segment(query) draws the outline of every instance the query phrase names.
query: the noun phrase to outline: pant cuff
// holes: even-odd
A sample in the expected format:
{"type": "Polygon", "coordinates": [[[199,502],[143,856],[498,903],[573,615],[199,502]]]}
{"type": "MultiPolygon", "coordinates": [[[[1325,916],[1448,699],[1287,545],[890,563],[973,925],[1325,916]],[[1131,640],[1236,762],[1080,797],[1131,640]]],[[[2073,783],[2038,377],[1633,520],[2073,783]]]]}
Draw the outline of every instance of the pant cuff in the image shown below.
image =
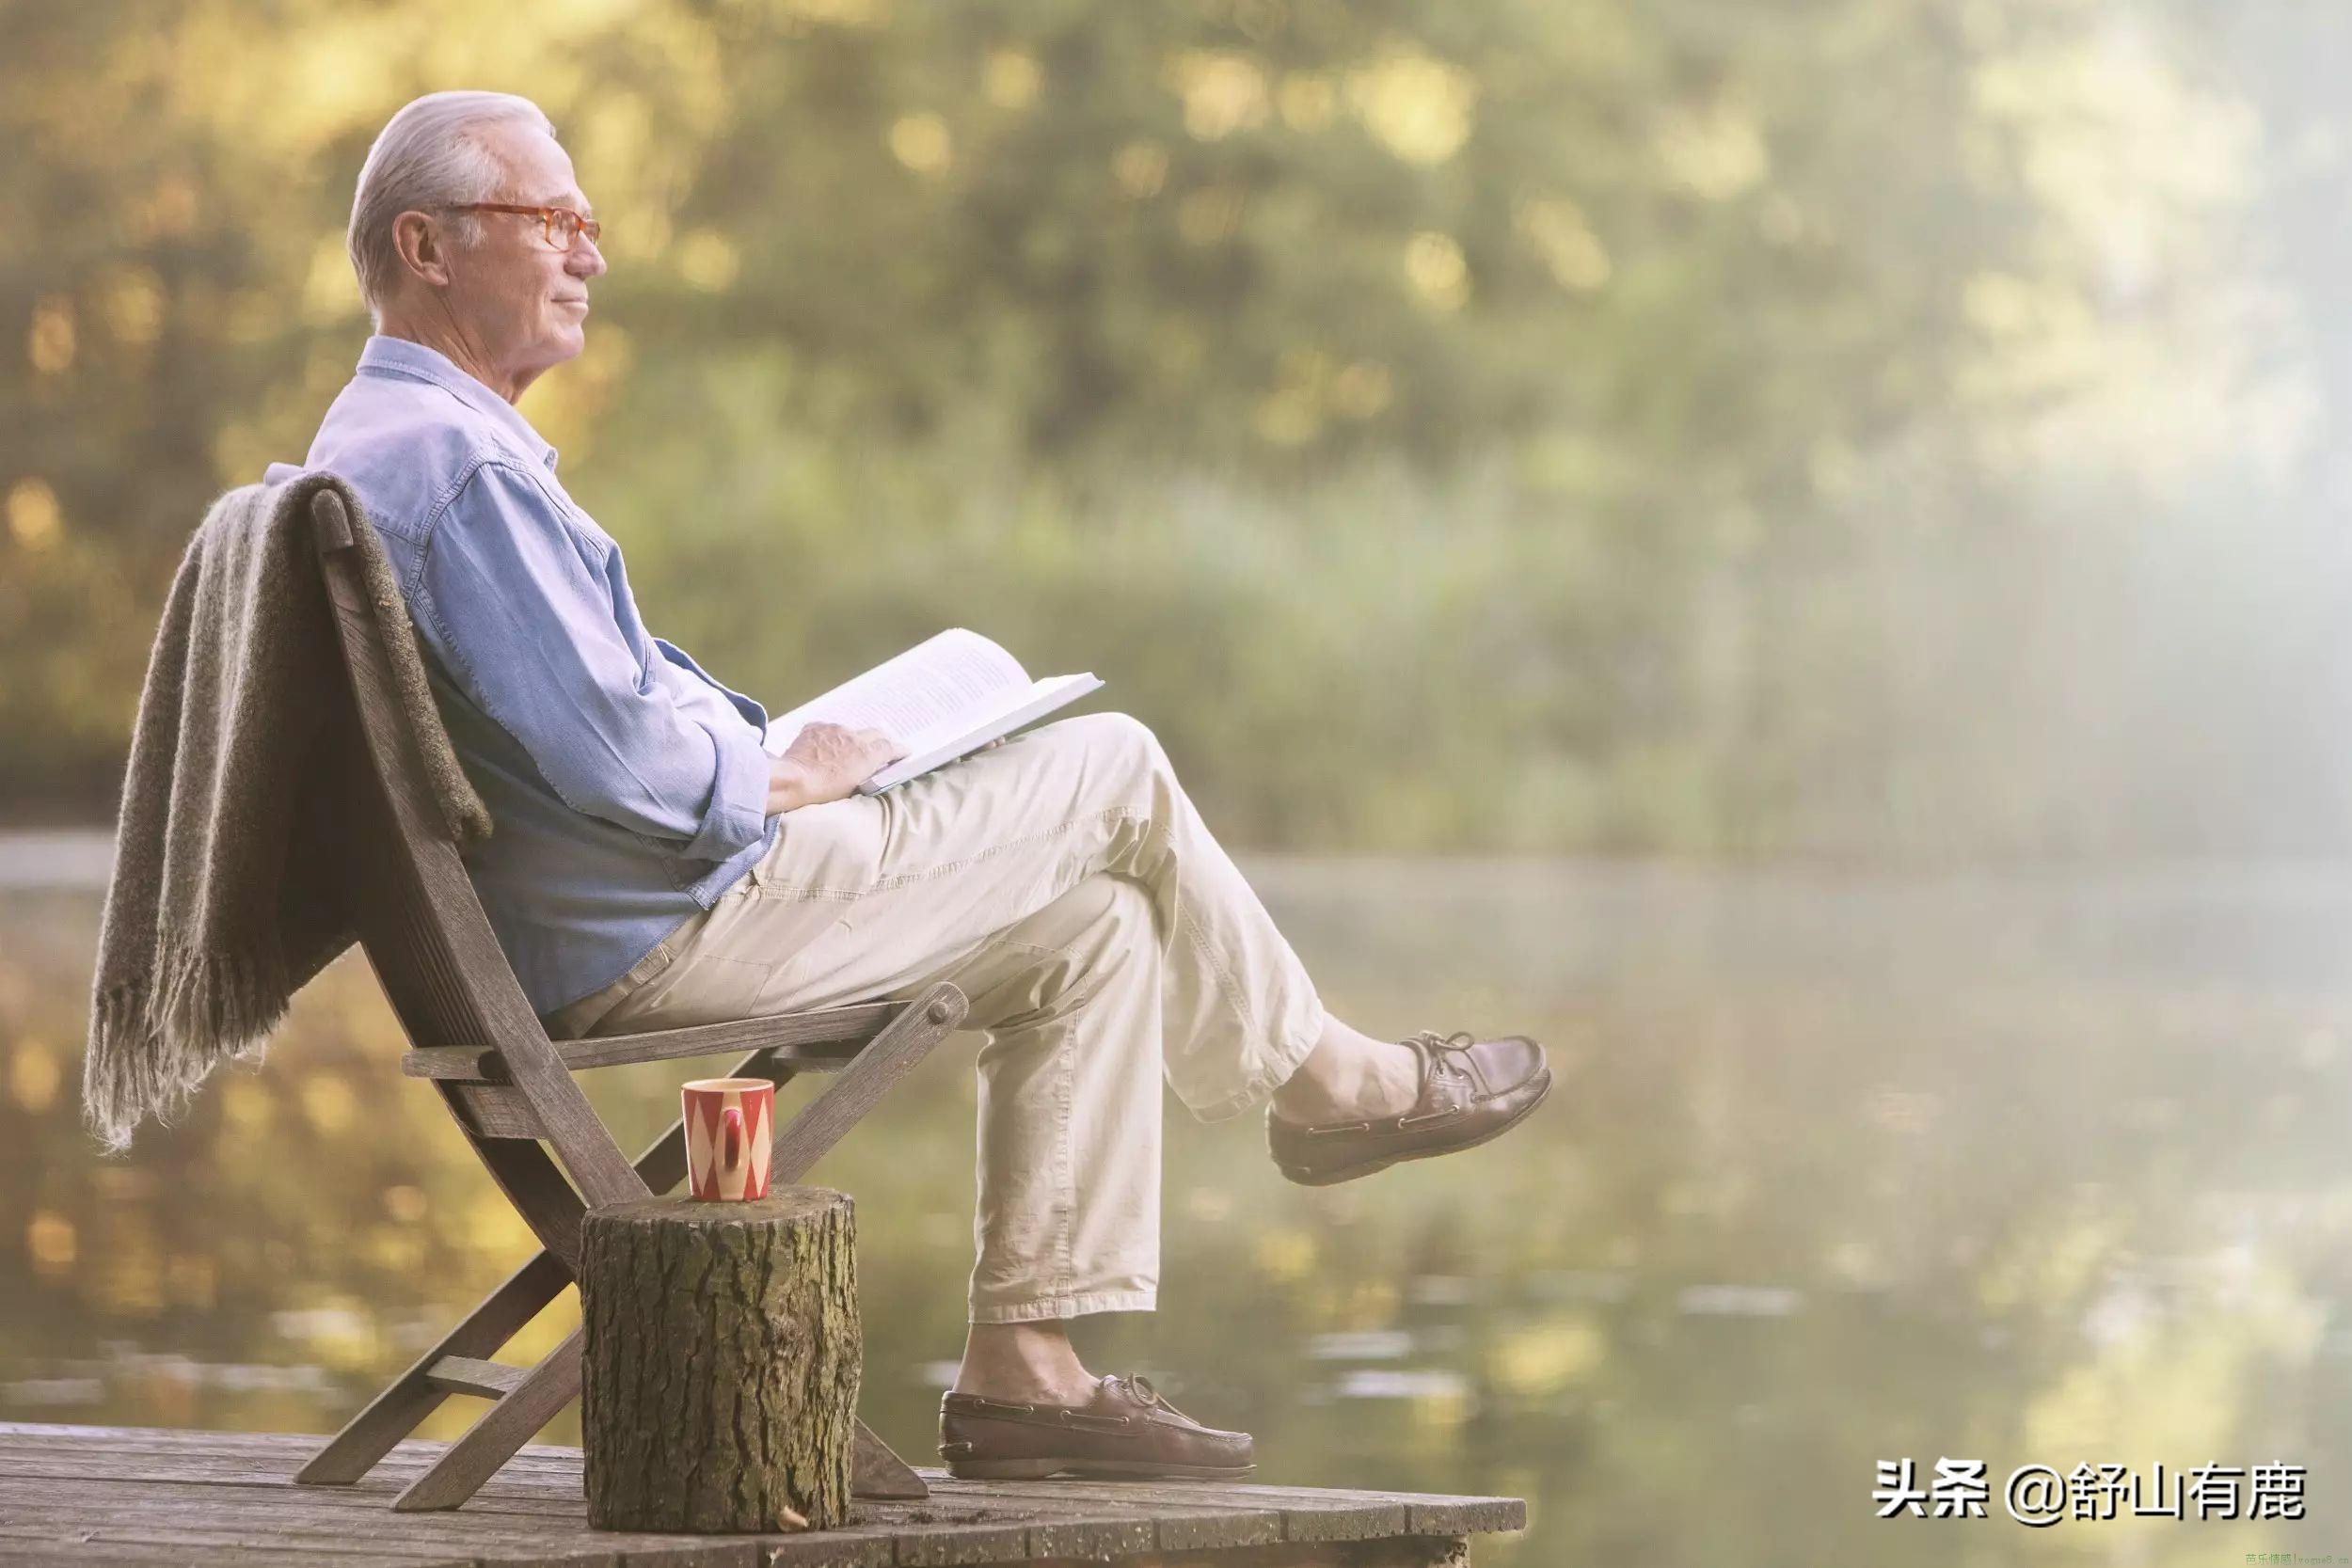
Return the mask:
{"type": "Polygon", "coordinates": [[[969,1314],[971,1323],[1007,1323],[1058,1320],[1103,1312],[1156,1310],[1155,1290],[1102,1291],[1058,1295],[1011,1303],[972,1304],[969,1314]]]}
{"type": "Polygon", "coordinates": [[[1210,1124],[1232,1118],[1263,1103],[1276,1089],[1294,1076],[1318,1044],[1327,1018],[1319,996],[1311,996],[1300,1027],[1292,1037],[1280,1042],[1239,1090],[1218,1101],[1187,1105],[1198,1120],[1210,1124]]]}

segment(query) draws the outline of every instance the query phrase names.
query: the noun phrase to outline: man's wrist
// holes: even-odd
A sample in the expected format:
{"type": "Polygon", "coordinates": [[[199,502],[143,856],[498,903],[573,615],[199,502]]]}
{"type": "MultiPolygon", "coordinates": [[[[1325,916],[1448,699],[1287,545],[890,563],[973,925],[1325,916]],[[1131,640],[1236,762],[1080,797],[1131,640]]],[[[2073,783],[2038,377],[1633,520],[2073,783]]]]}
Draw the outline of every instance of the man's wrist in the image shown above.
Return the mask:
{"type": "Polygon", "coordinates": [[[768,815],[772,816],[791,811],[805,803],[807,796],[806,776],[800,763],[778,757],[771,769],[768,803],[768,815]]]}

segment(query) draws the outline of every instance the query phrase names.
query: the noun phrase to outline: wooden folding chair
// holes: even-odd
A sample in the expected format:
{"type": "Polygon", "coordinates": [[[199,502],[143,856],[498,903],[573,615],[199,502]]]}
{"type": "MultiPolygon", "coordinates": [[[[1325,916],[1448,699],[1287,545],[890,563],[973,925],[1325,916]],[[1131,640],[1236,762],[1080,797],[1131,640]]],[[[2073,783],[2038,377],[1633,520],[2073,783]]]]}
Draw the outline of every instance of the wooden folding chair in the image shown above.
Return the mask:
{"type": "MultiPolygon", "coordinates": [[[[368,526],[326,490],[312,499],[312,525],[367,759],[346,757],[355,902],[363,948],[411,1044],[402,1071],[432,1083],[494,1180],[539,1238],[541,1248],[346,1425],[295,1476],[304,1484],[353,1483],[452,1393],[485,1397],[490,1408],[391,1505],[402,1512],[457,1508],[580,1392],[582,1336],[577,1331],[533,1368],[491,1360],[497,1351],[575,1277],[584,1209],[669,1192],[686,1174],[682,1121],[632,1162],[626,1158],[570,1074],[582,1069],[748,1049],[734,1072],[784,1084],[804,1070],[837,1070],[838,1079],[772,1139],[771,1182],[795,1181],[965,1016],[965,999],[953,984],[936,984],[907,1004],[876,1004],[574,1042],[551,1041],[497,942],[426,783],[361,575],[352,530],[368,526]]],[[[860,1421],[853,1458],[853,1490],[866,1497],[923,1497],[926,1484],[860,1421]]]]}

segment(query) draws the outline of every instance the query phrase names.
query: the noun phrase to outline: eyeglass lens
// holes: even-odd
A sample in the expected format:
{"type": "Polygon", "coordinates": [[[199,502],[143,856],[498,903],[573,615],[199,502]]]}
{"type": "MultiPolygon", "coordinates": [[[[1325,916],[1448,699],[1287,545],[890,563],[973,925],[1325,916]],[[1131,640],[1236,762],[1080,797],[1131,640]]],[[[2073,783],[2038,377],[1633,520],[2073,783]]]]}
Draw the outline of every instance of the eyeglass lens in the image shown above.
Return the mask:
{"type": "Polygon", "coordinates": [[[600,224],[583,221],[571,212],[564,209],[551,209],[548,214],[548,237],[557,248],[569,250],[579,235],[584,231],[594,240],[600,231],[600,224]]]}

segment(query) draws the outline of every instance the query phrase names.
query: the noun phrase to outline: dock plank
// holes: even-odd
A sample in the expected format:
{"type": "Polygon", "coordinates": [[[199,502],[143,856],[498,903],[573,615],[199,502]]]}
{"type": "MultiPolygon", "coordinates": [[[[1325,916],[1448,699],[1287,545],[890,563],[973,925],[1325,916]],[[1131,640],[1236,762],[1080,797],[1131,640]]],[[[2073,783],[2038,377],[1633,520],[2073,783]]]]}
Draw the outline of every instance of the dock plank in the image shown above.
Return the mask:
{"type": "MultiPolygon", "coordinates": [[[[167,1552],[151,1545],[72,1537],[51,1542],[0,1538],[0,1568],[60,1568],[61,1564],[98,1562],[183,1565],[187,1568],[255,1568],[256,1555],[248,1550],[180,1546],[167,1552]]],[[[478,1568],[479,1560],[471,1557],[439,1559],[380,1557],[340,1557],[333,1560],[332,1568],[478,1568]]]]}
{"type": "Polygon", "coordinates": [[[179,1502],[140,1500],[141,1510],[153,1509],[145,1518],[105,1519],[87,1497],[66,1497],[54,1504],[33,1505],[13,1497],[0,1498],[0,1530],[37,1530],[53,1535],[87,1528],[95,1539],[266,1547],[311,1554],[335,1552],[355,1542],[373,1551],[427,1556],[468,1555],[505,1561],[595,1556],[603,1563],[614,1563],[625,1545],[647,1549],[698,1545],[698,1537],[643,1539],[587,1532],[571,1522],[549,1519],[535,1528],[505,1528],[472,1518],[441,1519],[409,1529],[407,1514],[395,1527],[350,1513],[331,1515],[232,1505],[197,1507],[179,1502]]]}
{"type": "MultiPolygon", "coordinates": [[[[249,1562],[258,1537],[270,1551],[287,1552],[291,1544],[266,1532],[183,1529],[159,1522],[114,1525],[93,1524],[87,1518],[64,1523],[0,1521],[0,1554],[25,1555],[48,1551],[53,1560],[61,1553],[79,1554],[84,1546],[145,1548],[151,1561],[159,1547],[202,1551],[243,1550],[249,1562]]],[[[471,1553],[456,1553],[446,1547],[347,1540],[326,1544],[303,1544],[302,1552],[336,1568],[427,1568],[439,1562],[476,1560],[471,1553]]]]}
{"type": "Polygon", "coordinates": [[[580,1449],[529,1444],[459,1510],[394,1514],[389,1503],[450,1445],[411,1438],[349,1487],[303,1486],[292,1478],[326,1440],[325,1434],[218,1433],[0,1422],[0,1568],[39,1561],[238,1563],[316,1560],[334,1568],[516,1568],[545,1563],[587,1568],[941,1568],[1038,1562],[1255,1568],[1358,1561],[1414,1565],[1462,1561],[1468,1535],[1525,1528],[1518,1499],[1241,1484],[1099,1481],[961,1481],[928,1468],[929,1498],[898,1502],[860,1500],[844,1528],[821,1532],[702,1536],[597,1531],[587,1527],[580,1449]]]}
{"type": "Polygon", "coordinates": [[[1191,1483],[1162,1483],[1080,1480],[1035,1481],[959,1481],[943,1474],[937,1479],[926,1476],[935,1497],[960,1497],[967,1492],[1011,1499],[1045,1498],[1074,1499],[1120,1505],[1148,1513],[1157,1521],[1157,1549],[1168,1551],[1233,1548],[1276,1544],[1283,1539],[1281,1511],[1247,1498],[1225,1499],[1213,1489],[1191,1483]]]}

